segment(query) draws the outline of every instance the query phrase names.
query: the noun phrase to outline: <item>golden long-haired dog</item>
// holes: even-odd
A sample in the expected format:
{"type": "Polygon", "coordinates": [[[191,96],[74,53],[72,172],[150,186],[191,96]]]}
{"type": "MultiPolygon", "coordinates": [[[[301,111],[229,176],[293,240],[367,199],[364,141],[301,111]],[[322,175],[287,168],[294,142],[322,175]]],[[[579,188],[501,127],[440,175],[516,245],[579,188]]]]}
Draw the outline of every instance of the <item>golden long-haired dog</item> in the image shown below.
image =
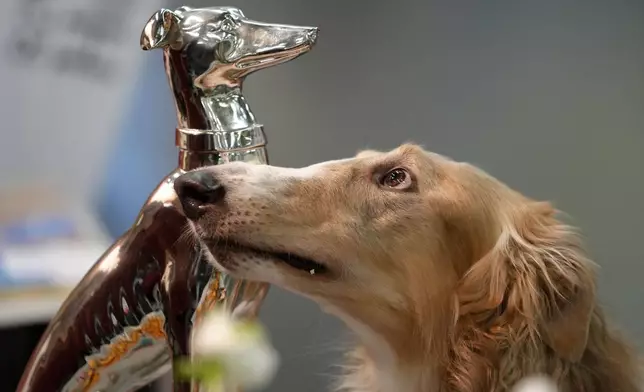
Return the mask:
{"type": "Polygon", "coordinates": [[[298,169],[236,163],[210,167],[188,173],[178,178],[175,187],[195,234],[209,251],[210,260],[233,276],[275,284],[313,299],[329,312],[341,318],[357,335],[362,345],[354,351],[341,387],[354,392],[487,392],[508,391],[523,377],[545,373],[555,380],[562,392],[629,392],[639,390],[637,359],[617,333],[609,330],[597,302],[593,264],[584,254],[574,230],[559,221],[551,204],[530,200],[470,164],[456,162],[413,145],[404,145],[388,153],[365,151],[351,159],[332,161],[298,169]]]}

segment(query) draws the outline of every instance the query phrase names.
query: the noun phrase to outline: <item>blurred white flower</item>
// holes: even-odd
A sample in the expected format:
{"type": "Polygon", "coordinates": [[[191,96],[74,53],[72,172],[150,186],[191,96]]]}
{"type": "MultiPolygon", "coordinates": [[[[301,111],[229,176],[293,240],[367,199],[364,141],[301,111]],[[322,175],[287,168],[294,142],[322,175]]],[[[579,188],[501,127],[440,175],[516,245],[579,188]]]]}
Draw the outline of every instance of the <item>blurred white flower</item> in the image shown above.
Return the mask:
{"type": "Polygon", "coordinates": [[[255,322],[237,320],[221,310],[208,313],[201,322],[193,329],[194,336],[192,349],[193,353],[192,361],[196,367],[213,369],[213,377],[222,377],[224,385],[253,389],[265,387],[273,379],[279,364],[279,358],[278,354],[271,344],[266,333],[260,324],[255,322]],[[200,363],[207,366],[199,366],[200,363]]]}
{"type": "Polygon", "coordinates": [[[556,385],[553,380],[546,376],[538,375],[524,378],[517,383],[512,390],[512,392],[558,392],[558,389],[556,385]]]}

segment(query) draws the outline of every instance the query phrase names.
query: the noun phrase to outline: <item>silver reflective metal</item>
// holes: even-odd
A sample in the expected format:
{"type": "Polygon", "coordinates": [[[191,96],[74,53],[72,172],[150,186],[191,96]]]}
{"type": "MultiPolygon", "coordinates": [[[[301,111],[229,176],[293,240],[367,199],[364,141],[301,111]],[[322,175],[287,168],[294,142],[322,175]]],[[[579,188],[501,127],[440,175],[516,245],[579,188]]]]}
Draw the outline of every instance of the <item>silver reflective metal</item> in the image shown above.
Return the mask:
{"type": "Polygon", "coordinates": [[[288,61],[308,51],[317,39],[318,28],[270,24],[249,20],[238,8],[222,7],[202,9],[181,7],[174,11],[162,9],[153,16],[145,27],[141,37],[141,45],[144,50],[164,47],[165,63],[176,104],[179,133],[177,139],[180,146],[187,146],[195,135],[202,145],[189,146],[198,149],[228,151],[263,146],[265,141],[261,126],[256,120],[242,93],[242,84],[246,76],[258,70],[288,61]],[[207,134],[198,132],[207,129],[207,134]]]}
{"type": "MultiPolygon", "coordinates": [[[[174,180],[183,172],[203,166],[239,161],[268,164],[263,127],[257,122],[242,93],[243,80],[252,72],[291,60],[310,50],[317,38],[318,28],[263,23],[247,19],[239,9],[231,7],[195,8],[181,7],[175,10],[161,9],[149,19],[140,37],[143,50],[162,48],[167,75],[175,99],[177,114],[176,142],[179,149],[179,167],[163,179],[149,197],[133,226],[106,251],[72,292],[46,330],[27,367],[18,388],[19,392],[64,391],[129,391],[144,388],[171,368],[173,357],[190,355],[190,331],[201,319],[205,311],[216,306],[223,306],[240,316],[255,317],[268,288],[260,283],[237,281],[216,271],[205,259],[200,248],[183,233],[187,222],[173,188],[174,180]]],[[[175,380],[174,391],[196,391],[196,385],[175,380]]]]}

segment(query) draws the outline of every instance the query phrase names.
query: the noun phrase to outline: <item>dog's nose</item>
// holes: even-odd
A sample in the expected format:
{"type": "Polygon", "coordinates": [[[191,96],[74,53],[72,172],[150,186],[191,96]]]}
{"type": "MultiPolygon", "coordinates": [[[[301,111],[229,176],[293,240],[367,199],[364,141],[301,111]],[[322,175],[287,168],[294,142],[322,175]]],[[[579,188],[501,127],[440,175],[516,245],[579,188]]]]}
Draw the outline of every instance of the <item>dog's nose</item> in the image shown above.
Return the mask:
{"type": "Polygon", "coordinates": [[[215,204],[221,202],[225,196],[225,188],[210,174],[200,170],[188,172],[178,177],[174,183],[174,189],[178,196],[186,216],[191,220],[195,220],[202,216],[205,211],[205,207],[209,204],[215,204]]]}

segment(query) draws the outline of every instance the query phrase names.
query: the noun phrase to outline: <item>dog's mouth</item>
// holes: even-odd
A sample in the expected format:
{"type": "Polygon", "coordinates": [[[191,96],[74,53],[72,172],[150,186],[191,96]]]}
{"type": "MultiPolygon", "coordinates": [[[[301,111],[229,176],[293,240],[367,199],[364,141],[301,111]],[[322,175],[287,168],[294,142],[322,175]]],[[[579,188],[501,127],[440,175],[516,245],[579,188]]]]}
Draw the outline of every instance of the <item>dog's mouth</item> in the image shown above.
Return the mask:
{"type": "Polygon", "coordinates": [[[210,243],[209,246],[213,249],[220,249],[221,251],[234,252],[252,253],[266,259],[276,261],[299,271],[304,272],[310,275],[323,275],[328,273],[329,271],[328,267],[322,263],[290,252],[274,252],[234,242],[225,242],[224,246],[219,240],[215,243],[210,243]]]}

